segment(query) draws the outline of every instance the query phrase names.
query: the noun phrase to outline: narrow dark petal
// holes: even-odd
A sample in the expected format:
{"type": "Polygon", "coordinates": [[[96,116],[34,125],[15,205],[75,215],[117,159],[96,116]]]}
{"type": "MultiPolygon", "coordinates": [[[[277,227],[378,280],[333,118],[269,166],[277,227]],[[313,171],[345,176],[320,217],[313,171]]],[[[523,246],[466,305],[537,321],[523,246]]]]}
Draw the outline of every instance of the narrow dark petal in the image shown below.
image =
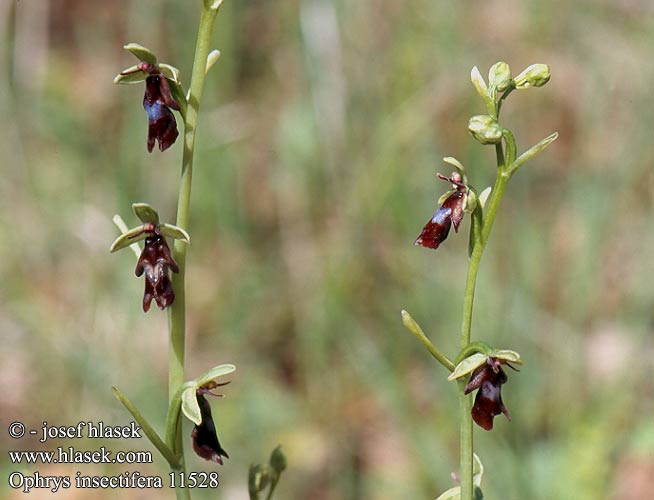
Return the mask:
{"type": "Polygon", "coordinates": [[[456,233],[464,216],[464,209],[466,198],[466,193],[462,190],[458,190],[446,199],[441,208],[450,208],[452,211],[452,224],[454,227],[456,233]]]}
{"type": "Polygon", "coordinates": [[[488,379],[488,369],[487,365],[482,365],[473,371],[470,379],[465,388],[464,393],[466,395],[475,390],[481,387],[484,381],[488,379]]]}
{"type": "Polygon", "coordinates": [[[424,227],[421,233],[413,244],[436,250],[440,244],[447,238],[451,226],[452,214],[452,209],[443,205],[438,209],[424,227]]]}
{"type": "Polygon", "coordinates": [[[161,96],[164,104],[168,107],[180,111],[180,106],[174,98],[171,93],[170,87],[167,79],[163,75],[159,78],[160,92],[161,96]]]}
{"type": "Polygon", "coordinates": [[[153,298],[155,297],[155,293],[153,285],[152,280],[146,276],[145,283],[145,289],[143,299],[143,311],[148,312],[153,298]]]}
{"type": "Polygon", "coordinates": [[[170,250],[163,236],[158,236],[157,242],[158,260],[164,265],[169,267],[173,272],[178,273],[179,269],[178,265],[173,258],[170,250]]]}
{"type": "Polygon", "coordinates": [[[200,393],[196,393],[197,400],[200,407],[202,420],[201,424],[195,426],[192,432],[193,446],[195,453],[204,459],[216,462],[222,465],[223,463],[222,457],[229,458],[228,454],[221,446],[218,440],[210,406],[205,397],[200,393]]]}

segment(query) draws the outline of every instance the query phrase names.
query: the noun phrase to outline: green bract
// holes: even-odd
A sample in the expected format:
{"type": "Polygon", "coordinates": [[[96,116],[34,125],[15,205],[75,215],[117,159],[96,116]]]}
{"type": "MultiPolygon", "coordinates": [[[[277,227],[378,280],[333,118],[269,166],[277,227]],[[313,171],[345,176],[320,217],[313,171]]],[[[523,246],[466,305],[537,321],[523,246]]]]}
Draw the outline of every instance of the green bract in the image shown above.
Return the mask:
{"type": "Polygon", "coordinates": [[[222,4],[224,0],[205,0],[205,6],[211,10],[217,11],[220,7],[222,4]]]}
{"type": "Polygon", "coordinates": [[[281,444],[275,448],[271,454],[268,465],[264,465],[258,464],[249,466],[248,488],[250,500],[260,500],[262,492],[269,486],[268,494],[264,497],[268,500],[272,498],[272,495],[280,479],[282,472],[287,468],[287,461],[282,449],[281,444]]]}
{"type": "MultiPolygon", "coordinates": [[[[483,474],[484,468],[477,454],[473,453],[473,473],[474,495],[474,500],[483,500],[484,496],[480,487],[483,474]]],[[[436,500],[460,500],[461,496],[461,486],[457,486],[450,489],[441,494],[436,500]]]]}
{"type": "Polygon", "coordinates": [[[547,147],[558,138],[558,132],[554,132],[554,133],[543,139],[529,149],[523,153],[514,161],[512,167],[511,165],[510,173],[515,172],[519,167],[539,153],[547,147]]]}
{"type": "Polygon", "coordinates": [[[469,187],[465,198],[464,211],[468,213],[472,214],[477,206],[478,200],[476,193],[473,188],[469,187]]]}
{"type": "Polygon", "coordinates": [[[216,50],[213,50],[208,54],[205,69],[205,73],[208,73],[209,71],[217,61],[221,55],[221,53],[219,50],[215,49],[216,50]]]}
{"type": "Polygon", "coordinates": [[[471,71],[471,80],[475,88],[480,96],[485,100],[490,99],[488,88],[477,66],[474,66],[471,71]]]}
{"type": "Polygon", "coordinates": [[[255,465],[250,465],[248,477],[248,487],[249,495],[251,500],[259,500],[259,494],[266,488],[270,481],[268,472],[260,463],[255,465]]]}
{"type": "Polygon", "coordinates": [[[478,198],[479,204],[483,209],[485,205],[487,200],[490,195],[492,190],[492,186],[488,186],[479,194],[478,198]]]}

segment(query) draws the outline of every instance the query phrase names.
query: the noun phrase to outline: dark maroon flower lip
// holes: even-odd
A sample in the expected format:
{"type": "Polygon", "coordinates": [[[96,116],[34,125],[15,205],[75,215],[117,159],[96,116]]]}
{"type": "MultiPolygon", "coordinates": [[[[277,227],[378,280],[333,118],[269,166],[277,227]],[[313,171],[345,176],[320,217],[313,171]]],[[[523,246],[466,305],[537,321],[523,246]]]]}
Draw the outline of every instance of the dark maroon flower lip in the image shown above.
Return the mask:
{"type": "Polygon", "coordinates": [[[473,419],[477,425],[488,431],[493,429],[493,421],[495,416],[502,414],[510,421],[511,417],[501,398],[501,387],[508,379],[501,367],[502,364],[506,364],[511,367],[506,361],[499,359],[489,357],[486,363],[474,370],[468,383],[465,388],[464,394],[468,394],[474,390],[478,390],[471,413],[473,419]]]}
{"type": "MultiPolygon", "coordinates": [[[[206,394],[220,396],[213,393],[207,388],[200,387],[196,391],[196,396],[201,414],[201,424],[195,426],[191,435],[193,442],[193,448],[197,455],[209,461],[212,461],[223,465],[223,458],[229,458],[228,454],[222,447],[218,439],[210,405],[204,396],[206,394]]],[[[216,384],[211,387],[213,387],[226,384],[216,384]]]]}
{"type": "Polygon", "coordinates": [[[145,244],[136,266],[135,273],[138,278],[145,273],[145,289],[143,299],[143,309],[146,313],[149,309],[153,298],[161,310],[169,306],[174,302],[175,296],[169,274],[168,269],[178,274],[179,268],[172,255],[164,237],[160,234],[157,226],[153,226],[153,231],[145,238],[145,244]]]}
{"type": "Polygon", "coordinates": [[[464,215],[464,211],[468,189],[466,185],[462,183],[461,175],[455,173],[449,178],[437,173],[440,179],[450,182],[456,187],[455,191],[444,201],[424,227],[422,231],[413,244],[436,250],[440,245],[448,236],[451,226],[454,226],[455,232],[457,232],[464,215]]]}
{"type": "Polygon", "coordinates": [[[155,65],[147,62],[141,61],[137,67],[143,72],[149,75],[146,79],[146,88],[143,101],[143,106],[147,113],[149,125],[147,144],[148,151],[153,152],[155,139],[158,143],[160,152],[168,149],[176,140],[179,134],[175,117],[170,109],[180,110],[179,104],[172,95],[168,81],[155,65]]]}

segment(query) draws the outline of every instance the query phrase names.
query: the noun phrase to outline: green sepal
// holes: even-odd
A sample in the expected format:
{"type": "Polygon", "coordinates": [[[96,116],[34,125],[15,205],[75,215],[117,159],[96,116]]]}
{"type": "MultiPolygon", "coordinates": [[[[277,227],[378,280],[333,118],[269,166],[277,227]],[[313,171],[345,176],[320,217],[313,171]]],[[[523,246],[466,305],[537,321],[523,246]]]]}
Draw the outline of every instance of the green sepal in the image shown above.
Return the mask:
{"type": "Polygon", "coordinates": [[[158,68],[163,75],[170,81],[178,83],[180,82],[179,76],[180,72],[177,68],[171,65],[163,63],[158,64],[158,68]]]}
{"type": "Polygon", "coordinates": [[[460,363],[463,359],[475,353],[481,353],[489,356],[493,349],[488,343],[481,341],[474,341],[469,344],[463,349],[459,353],[455,359],[456,364],[460,363]]]}
{"type": "Polygon", "coordinates": [[[123,48],[131,53],[138,59],[141,61],[147,62],[154,65],[157,65],[157,59],[153,52],[149,49],[144,47],[139,44],[135,43],[127,43],[123,48]]]}
{"type": "Polygon", "coordinates": [[[462,183],[467,186],[468,183],[465,168],[460,161],[453,157],[443,157],[443,161],[449,165],[454,167],[461,176],[462,178],[462,183]]]}
{"type": "Polygon", "coordinates": [[[488,358],[487,354],[480,353],[478,352],[467,357],[457,364],[454,370],[448,377],[448,381],[452,381],[467,375],[471,373],[476,369],[481,366],[485,364],[488,358]]]}
{"type": "Polygon", "coordinates": [[[113,80],[114,84],[134,84],[141,83],[145,81],[148,76],[135,65],[124,70],[116,76],[113,80]]]}
{"type": "Polygon", "coordinates": [[[144,226],[139,226],[134,228],[133,228],[122,234],[115,239],[110,248],[110,253],[113,253],[126,247],[143,240],[148,236],[146,232],[144,232],[144,226]]]}
{"type": "Polygon", "coordinates": [[[159,225],[159,215],[157,211],[147,203],[135,203],[131,206],[136,216],[145,224],[151,223],[155,225],[155,226],[159,225]]]}
{"type": "Polygon", "coordinates": [[[185,416],[196,425],[200,425],[202,422],[201,410],[197,401],[196,390],[197,388],[189,384],[182,393],[181,400],[181,409],[185,416]]]}
{"type": "Polygon", "coordinates": [[[287,467],[287,459],[284,453],[281,445],[278,445],[271,454],[269,462],[271,467],[276,471],[278,475],[282,473],[287,467]]]}
{"type": "Polygon", "coordinates": [[[456,158],[452,157],[444,157],[442,161],[454,167],[462,176],[462,178],[465,174],[465,169],[461,162],[459,162],[456,158]]]}
{"type": "Polygon", "coordinates": [[[220,57],[221,56],[221,52],[219,50],[215,49],[208,54],[205,67],[205,74],[207,74],[220,57]]]}
{"type": "MultiPolygon", "coordinates": [[[[116,213],[111,220],[121,233],[122,234],[128,232],[129,230],[127,226],[121,216],[116,213]]],[[[139,244],[135,242],[133,242],[129,245],[134,253],[137,259],[139,259],[141,254],[142,250],[139,244]]]]}
{"type": "Polygon", "coordinates": [[[492,350],[489,356],[493,358],[503,360],[508,362],[517,364],[522,365],[524,364],[521,359],[520,354],[515,351],[511,350],[492,350]]]}
{"type": "Polygon", "coordinates": [[[457,190],[455,189],[451,189],[446,192],[440,196],[437,202],[439,206],[443,204],[451,195],[457,192],[457,190]]]}
{"type": "Polygon", "coordinates": [[[159,225],[159,232],[164,236],[183,241],[185,243],[190,244],[190,237],[188,233],[182,228],[178,226],[170,224],[164,223],[159,225]]]}
{"type": "Polygon", "coordinates": [[[235,365],[231,364],[224,364],[212,368],[192,381],[196,389],[197,388],[202,387],[211,381],[217,378],[233,373],[236,369],[235,365]]]}
{"type": "Polygon", "coordinates": [[[198,425],[202,422],[201,412],[197,400],[196,391],[215,379],[229,374],[235,371],[236,367],[231,364],[224,364],[212,368],[195,379],[184,383],[181,389],[181,408],[182,412],[189,420],[198,425]]]}

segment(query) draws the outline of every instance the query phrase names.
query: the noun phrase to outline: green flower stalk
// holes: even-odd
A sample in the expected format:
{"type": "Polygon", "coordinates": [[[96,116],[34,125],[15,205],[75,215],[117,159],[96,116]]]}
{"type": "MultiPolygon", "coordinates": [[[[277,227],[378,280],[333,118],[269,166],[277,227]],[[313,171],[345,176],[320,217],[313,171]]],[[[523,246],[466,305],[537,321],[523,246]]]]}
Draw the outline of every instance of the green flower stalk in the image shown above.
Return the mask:
{"type": "Polygon", "coordinates": [[[440,363],[450,372],[449,380],[457,380],[460,406],[460,485],[442,494],[439,499],[479,500],[484,497],[480,487],[482,468],[480,459],[474,454],[473,435],[473,420],[483,429],[492,430],[494,416],[502,414],[511,420],[500,394],[501,387],[508,379],[501,365],[522,364],[518,353],[511,350],[496,350],[486,342],[472,341],[472,317],[477,277],[482,257],[510,179],[523,164],[544,149],[559,136],[554,132],[518,157],[514,134],[500,123],[499,118],[502,103],[513,90],[544,86],[550,79],[550,68],[545,64],[536,64],[528,67],[512,80],[509,65],[499,61],[490,69],[488,86],[476,66],[471,73],[471,80],[486,108],[487,114],[473,116],[469,121],[468,130],[480,144],[495,146],[497,166],[495,183],[492,188],[487,188],[478,196],[468,183],[465,169],[458,160],[446,156],[445,162],[456,167],[458,172],[450,178],[455,189],[439,198],[440,206],[421,232],[416,244],[435,250],[447,237],[451,224],[457,229],[464,211],[471,213],[468,268],[465,285],[460,333],[460,351],[453,362],[433,344],[406,311],[402,311],[403,323],[440,363]],[[471,393],[477,391],[474,406],[471,393]],[[470,201],[463,202],[464,194],[470,201]],[[470,380],[466,383],[464,376],[469,376],[470,380]]]}

